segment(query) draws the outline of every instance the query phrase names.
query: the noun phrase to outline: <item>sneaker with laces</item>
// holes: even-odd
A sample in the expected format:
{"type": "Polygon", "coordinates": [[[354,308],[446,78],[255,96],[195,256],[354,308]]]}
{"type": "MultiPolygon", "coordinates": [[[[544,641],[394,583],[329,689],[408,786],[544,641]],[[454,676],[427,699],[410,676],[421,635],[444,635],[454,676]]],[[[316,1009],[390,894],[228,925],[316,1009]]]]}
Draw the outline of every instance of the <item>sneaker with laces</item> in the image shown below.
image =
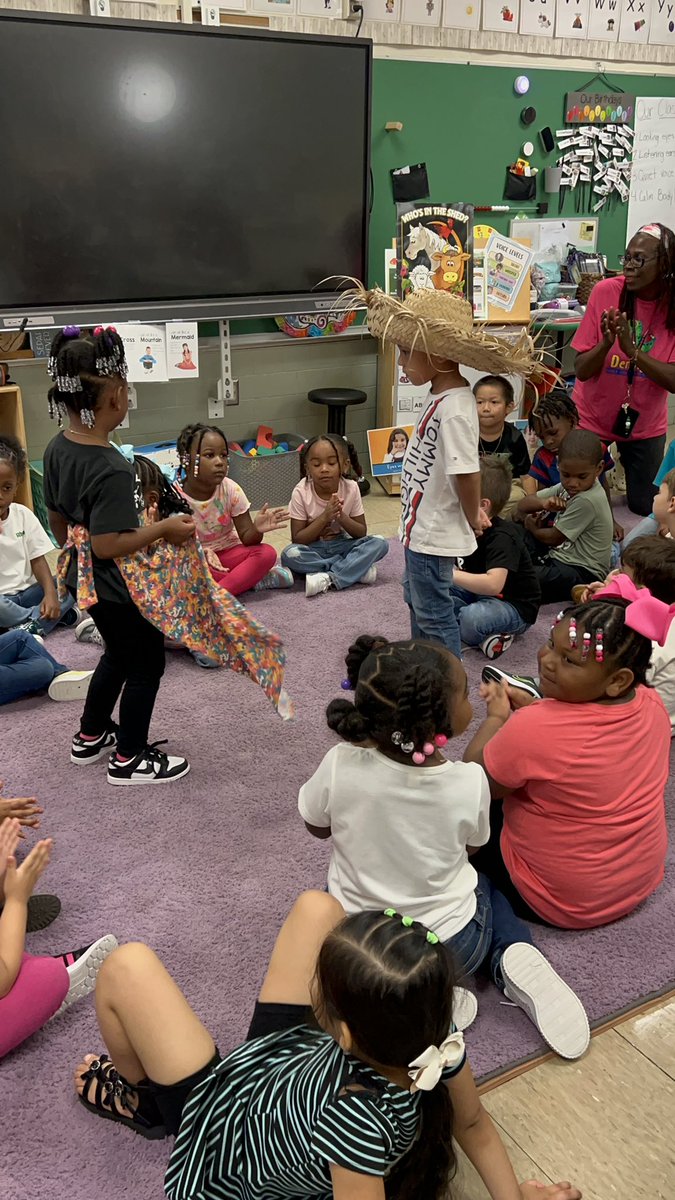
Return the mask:
{"type": "Polygon", "coordinates": [[[498,668],[487,666],[482,670],[482,680],[486,683],[495,682],[499,683],[502,682],[514,688],[520,688],[536,699],[543,699],[542,694],[534,677],[517,675],[508,673],[498,668]]]}
{"type": "Polygon", "coordinates": [[[99,645],[103,645],[103,640],[99,631],[92,617],[85,617],[75,629],[75,636],[78,641],[86,643],[91,643],[99,645]]]}
{"type": "Polygon", "coordinates": [[[104,960],[118,945],[117,940],[111,933],[100,938],[94,943],[81,949],[53,956],[63,961],[69,975],[69,989],[60,1007],[53,1016],[57,1016],[74,1003],[88,995],[95,987],[98,972],[104,960]]]}
{"type": "Polygon", "coordinates": [[[11,628],[21,630],[34,636],[44,642],[45,632],[43,628],[38,621],[31,619],[27,619],[27,620],[11,628]]]}
{"type": "Polygon", "coordinates": [[[108,782],[113,785],[124,786],[167,783],[181,779],[190,771],[190,765],[185,758],[169,755],[157,748],[160,743],[154,743],[132,758],[125,761],[120,759],[116,752],[111,755],[108,770],[108,782]]]}
{"type": "Polygon", "coordinates": [[[54,677],[48,689],[48,696],[55,701],[66,701],[82,699],[86,696],[92,676],[95,672],[91,671],[65,671],[54,677]]]}
{"type": "Polygon", "coordinates": [[[79,609],[75,606],[73,606],[63,615],[58,623],[60,626],[72,628],[76,626],[80,620],[81,616],[79,609]]]}
{"type": "Polygon", "coordinates": [[[98,761],[115,748],[117,739],[117,727],[113,725],[96,739],[84,739],[80,732],[74,736],[71,746],[71,762],[81,765],[87,765],[98,761]]]}
{"type": "Polygon", "coordinates": [[[306,575],[305,588],[305,593],[307,597],[312,597],[328,591],[332,585],[332,581],[330,575],[324,571],[306,575]]]}
{"type": "Polygon", "coordinates": [[[375,564],[372,564],[359,582],[366,585],[373,584],[377,578],[377,568],[375,564]]]}
{"type": "Polygon", "coordinates": [[[254,591],[259,591],[283,588],[291,588],[294,584],[294,578],[292,572],[287,568],[277,563],[254,587],[254,591]]]}
{"type": "Polygon", "coordinates": [[[511,645],[514,639],[514,635],[510,634],[497,634],[487,638],[479,646],[487,658],[494,659],[502,655],[511,645]]]}
{"type": "Polygon", "coordinates": [[[476,1018],[478,1010],[478,1003],[475,995],[469,990],[459,986],[454,986],[452,996],[452,1018],[456,1029],[461,1032],[470,1027],[476,1018]]]}
{"type": "Polygon", "coordinates": [[[505,998],[525,1011],[553,1051],[565,1059],[576,1059],[585,1053],[591,1040],[588,1019],[581,1000],[561,978],[548,961],[532,944],[514,943],[505,950],[500,962],[505,998]]]}

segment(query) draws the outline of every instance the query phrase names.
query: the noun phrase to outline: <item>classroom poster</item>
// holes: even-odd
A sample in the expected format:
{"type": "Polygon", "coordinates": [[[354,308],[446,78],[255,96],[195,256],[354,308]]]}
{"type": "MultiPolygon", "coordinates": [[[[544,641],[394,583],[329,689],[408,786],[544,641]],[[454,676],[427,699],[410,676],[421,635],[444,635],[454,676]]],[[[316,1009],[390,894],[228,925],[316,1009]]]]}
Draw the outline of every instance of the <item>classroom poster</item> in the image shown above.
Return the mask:
{"type": "Polygon", "coordinates": [[[587,39],[589,18],[590,0],[557,0],[555,37],[560,38],[566,38],[587,39]]]}
{"type": "Polygon", "coordinates": [[[295,11],[295,0],[252,0],[252,7],[257,11],[266,13],[270,15],[287,15],[295,11]]]}
{"type": "Polygon", "coordinates": [[[555,0],[521,0],[519,32],[524,35],[530,35],[542,37],[553,37],[555,20],[555,0]]]}
{"type": "Polygon", "coordinates": [[[408,425],[395,426],[367,431],[368,444],[371,467],[371,472],[374,477],[390,475],[400,475],[401,471],[403,458],[414,429],[413,423],[408,425]]]}
{"type": "Polygon", "coordinates": [[[652,0],[652,8],[649,40],[650,44],[663,45],[675,45],[675,0],[652,0]]]}
{"type": "Polygon", "coordinates": [[[167,369],[165,327],[161,325],[149,325],[133,323],[117,325],[117,330],[124,343],[128,370],[128,380],[133,383],[146,382],[167,382],[167,369]]]}
{"type": "Polygon", "coordinates": [[[476,30],[480,29],[481,7],[481,0],[443,0],[442,25],[447,28],[476,30]]]}
{"type": "Polygon", "coordinates": [[[588,40],[600,40],[608,42],[616,42],[618,38],[620,19],[620,0],[590,0],[590,5],[588,21],[588,40]]]}
{"type": "Polygon", "coordinates": [[[167,371],[169,379],[190,378],[198,379],[199,375],[198,327],[196,322],[183,324],[167,323],[166,331],[167,371]]]}
{"type": "Polygon", "coordinates": [[[398,224],[397,255],[399,262],[399,296],[404,297],[408,292],[422,290],[426,288],[447,291],[471,300],[473,206],[462,203],[452,204],[429,204],[409,202],[397,205],[398,224]]]}
{"type": "Polygon", "coordinates": [[[518,34],[520,0],[511,0],[507,2],[503,0],[483,0],[482,30],[493,30],[518,34]]]}
{"type": "Polygon", "coordinates": [[[619,41],[624,43],[647,44],[649,41],[652,0],[620,0],[621,8],[621,18],[619,30],[619,41]]]}
{"type": "Polygon", "coordinates": [[[411,384],[400,363],[397,362],[394,390],[394,403],[393,407],[397,425],[409,425],[415,423],[429,396],[429,385],[420,386],[411,384]]]}
{"type": "Polygon", "coordinates": [[[439,26],[443,0],[403,0],[402,21],[419,25],[439,26]]]}
{"type": "Polygon", "coordinates": [[[485,285],[488,304],[508,312],[513,309],[521,288],[527,277],[533,257],[533,252],[521,244],[494,232],[485,247],[484,257],[485,285]]]}
{"type": "Polygon", "coordinates": [[[299,14],[315,17],[321,17],[327,19],[334,19],[342,17],[342,0],[299,0],[297,5],[299,14]]]}
{"type": "Polygon", "coordinates": [[[365,20],[369,21],[390,22],[400,22],[401,18],[401,0],[362,0],[365,20]]]}

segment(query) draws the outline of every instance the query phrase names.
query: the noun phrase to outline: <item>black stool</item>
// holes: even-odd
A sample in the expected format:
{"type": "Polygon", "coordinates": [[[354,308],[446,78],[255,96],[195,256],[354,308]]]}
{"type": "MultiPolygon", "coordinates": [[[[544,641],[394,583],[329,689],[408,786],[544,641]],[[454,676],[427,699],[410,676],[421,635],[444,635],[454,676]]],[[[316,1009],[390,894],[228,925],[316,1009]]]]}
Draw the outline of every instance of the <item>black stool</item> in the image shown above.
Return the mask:
{"type": "Polygon", "coordinates": [[[344,437],[346,425],[346,415],[345,411],[348,406],[365,403],[367,397],[366,393],[360,390],[343,388],[319,388],[309,392],[308,397],[311,402],[324,405],[328,408],[327,433],[344,437]]]}

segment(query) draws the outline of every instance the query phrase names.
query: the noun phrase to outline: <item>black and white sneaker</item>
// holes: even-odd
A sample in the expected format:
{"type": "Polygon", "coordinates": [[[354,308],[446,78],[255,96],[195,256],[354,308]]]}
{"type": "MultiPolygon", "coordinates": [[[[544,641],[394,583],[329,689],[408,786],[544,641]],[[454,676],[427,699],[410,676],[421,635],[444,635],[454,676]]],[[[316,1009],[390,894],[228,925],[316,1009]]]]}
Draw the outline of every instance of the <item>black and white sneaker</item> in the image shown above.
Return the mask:
{"type": "Polygon", "coordinates": [[[542,694],[534,677],[516,675],[492,666],[485,666],[482,672],[482,679],[484,683],[497,682],[502,682],[512,687],[521,689],[536,699],[543,699],[542,694]]]}
{"type": "Polygon", "coordinates": [[[190,765],[185,758],[169,755],[157,748],[161,743],[154,743],[130,760],[120,760],[116,753],[111,756],[108,768],[108,783],[119,786],[128,786],[140,784],[155,784],[171,782],[182,778],[190,771],[190,765]]]}
{"type": "Polygon", "coordinates": [[[115,748],[117,739],[117,727],[113,725],[96,740],[84,739],[80,733],[76,734],[72,741],[71,750],[71,762],[81,765],[86,765],[97,762],[115,748]]]}

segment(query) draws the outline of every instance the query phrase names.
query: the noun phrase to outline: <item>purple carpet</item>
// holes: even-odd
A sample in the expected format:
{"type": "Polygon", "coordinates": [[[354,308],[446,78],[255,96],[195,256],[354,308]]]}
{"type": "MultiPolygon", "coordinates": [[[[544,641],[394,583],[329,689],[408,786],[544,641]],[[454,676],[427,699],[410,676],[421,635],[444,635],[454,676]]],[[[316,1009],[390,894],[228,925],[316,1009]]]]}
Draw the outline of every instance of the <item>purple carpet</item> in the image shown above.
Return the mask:
{"type": "MultiPolygon", "coordinates": [[[[324,885],[329,845],[307,836],[296,811],[297,791],[334,740],[323,721],[326,701],[339,693],[346,647],[359,632],[380,632],[392,638],[408,635],[407,617],[400,590],[402,551],[394,543],[374,586],[307,600],[300,591],[260,594],[250,604],[257,616],[283,636],[288,652],[287,685],[297,705],[297,720],[284,725],[255,685],[229,672],[199,670],[183,653],[170,653],[151,732],[191,758],[192,772],[183,783],[156,789],[114,789],[106,784],[104,764],[78,769],[69,764],[69,741],[78,719],[77,707],[36,698],[2,709],[2,771],[8,795],[37,795],[44,804],[43,830],[56,838],[55,856],[41,886],[60,895],[64,912],[49,929],[28,939],[29,950],[49,953],[75,948],[109,930],[122,940],[144,939],[158,951],[225,1052],[242,1038],[279,922],[300,890],[324,885]]],[[[0,1065],[0,1107],[3,1129],[0,1192],[4,1200],[84,1200],[103,1195],[125,1200],[160,1200],[169,1143],[150,1144],[85,1112],[75,1101],[70,1077],[83,1052],[102,1050],[90,999],[70,1010],[0,1065]]],[[[673,791],[668,789],[671,849],[666,883],[636,914],[612,926],[585,934],[537,930],[537,942],[584,1001],[595,1022],[673,983],[672,931],[675,926],[675,871],[673,863],[673,791]]],[[[489,1075],[544,1049],[535,1029],[521,1011],[502,1006],[490,984],[478,985],[480,1016],[466,1038],[475,1074],[489,1075]]],[[[503,661],[511,670],[531,673],[550,615],[544,612],[537,627],[512,648],[503,661]]],[[[52,635],[49,647],[72,667],[94,665],[98,648],[76,644],[70,631],[52,635]]],[[[485,659],[475,650],[465,656],[478,716],[484,711],[475,691],[485,659]]],[[[458,757],[469,734],[450,748],[458,757]]]]}

